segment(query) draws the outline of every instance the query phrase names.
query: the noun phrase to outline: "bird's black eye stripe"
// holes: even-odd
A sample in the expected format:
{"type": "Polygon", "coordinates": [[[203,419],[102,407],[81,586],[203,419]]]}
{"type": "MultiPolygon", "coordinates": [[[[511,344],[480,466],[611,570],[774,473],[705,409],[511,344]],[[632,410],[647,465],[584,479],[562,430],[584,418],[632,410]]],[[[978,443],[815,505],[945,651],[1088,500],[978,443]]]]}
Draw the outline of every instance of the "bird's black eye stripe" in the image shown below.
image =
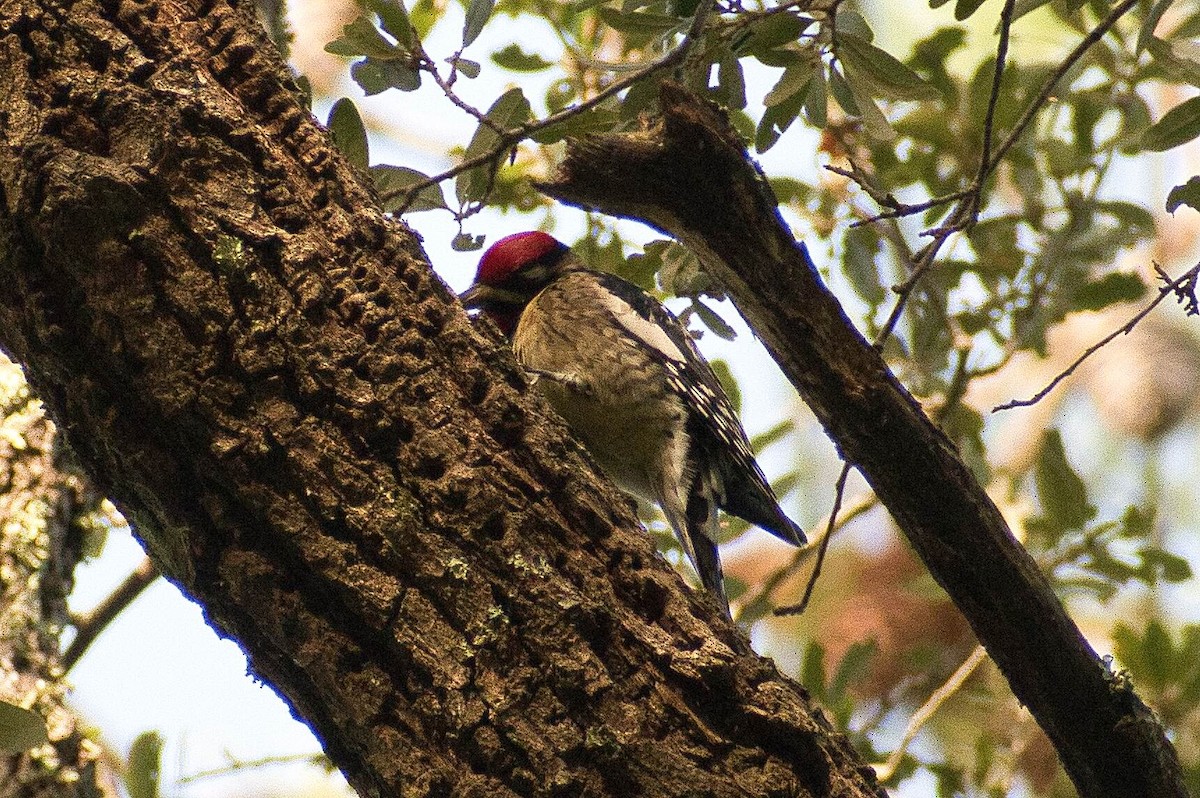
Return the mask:
{"type": "Polygon", "coordinates": [[[552,249],[539,257],[530,261],[517,270],[510,279],[512,286],[518,290],[528,289],[531,296],[546,285],[555,274],[564,255],[569,250],[563,244],[559,248],[552,249]]]}

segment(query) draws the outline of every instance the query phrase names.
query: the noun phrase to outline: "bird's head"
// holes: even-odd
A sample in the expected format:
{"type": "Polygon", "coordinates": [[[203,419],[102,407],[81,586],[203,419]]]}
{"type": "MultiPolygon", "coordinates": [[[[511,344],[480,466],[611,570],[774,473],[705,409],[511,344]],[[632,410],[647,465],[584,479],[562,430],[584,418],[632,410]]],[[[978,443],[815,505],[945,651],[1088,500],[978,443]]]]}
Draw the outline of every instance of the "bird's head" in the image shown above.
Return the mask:
{"type": "Polygon", "coordinates": [[[569,248],[546,233],[533,231],[514,234],[501,239],[491,246],[481,258],[474,283],[459,296],[466,308],[481,310],[491,318],[505,334],[511,337],[524,306],[570,264],[569,248]]]}

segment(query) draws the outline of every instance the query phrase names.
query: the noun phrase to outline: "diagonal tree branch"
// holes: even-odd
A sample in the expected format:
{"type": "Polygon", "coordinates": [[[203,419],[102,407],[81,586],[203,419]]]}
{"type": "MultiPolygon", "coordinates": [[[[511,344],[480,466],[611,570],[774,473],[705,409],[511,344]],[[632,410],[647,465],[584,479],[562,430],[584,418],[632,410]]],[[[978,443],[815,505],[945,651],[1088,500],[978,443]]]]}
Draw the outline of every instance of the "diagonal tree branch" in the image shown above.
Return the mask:
{"type": "Polygon", "coordinates": [[[1053,742],[1068,773],[1084,798],[1187,795],[1177,758],[1156,719],[1129,687],[1115,685],[1027,552],[1016,542],[999,512],[951,444],[892,375],[876,350],[859,334],[821,280],[804,246],[797,243],[779,216],[773,196],[726,118],[713,107],[674,85],[663,84],[663,120],[637,134],[588,137],[570,147],[558,177],[541,190],[568,203],[646,222],[687,244],[725,288],[836,443],[845,460],[862,473],[944,589],[949,593],[1009,682],[1017,698],[1028,707],[1053,742]]]}

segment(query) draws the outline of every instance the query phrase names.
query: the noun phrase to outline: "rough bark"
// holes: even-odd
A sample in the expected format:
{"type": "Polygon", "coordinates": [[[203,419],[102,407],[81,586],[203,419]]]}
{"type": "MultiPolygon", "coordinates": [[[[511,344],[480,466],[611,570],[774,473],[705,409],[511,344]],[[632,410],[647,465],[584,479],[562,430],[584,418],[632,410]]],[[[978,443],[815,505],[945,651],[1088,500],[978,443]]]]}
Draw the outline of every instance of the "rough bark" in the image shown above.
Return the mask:
{"type": "Polygon", "coordinates": [[[65,704],[66,690],[60,658],[58,633],[68,624],[66,598],[73,584],[72,573],[79,558],[83,535],[80,518],[95,509],[100,498],[56,444],[55,427],[26,389],[18,368],[0,355],[0,699],[34,711],[46,721],[49,743],[20,753],[0,754],[0,798],[95,798],[112,794],[100,768],[101,750],[80,728],[80,722],[65,704]]]}
{"type": "Polygon", "coordinates": [[[684,241],[719,280],[826,429],[844,457],[861,471],[937,580],[961,610],[1022,703],[1027,706],[1050,737],[1078,791],[1086,798],[1187,795],[1176,755],[1157,720],[1125,682],[1114,679],[1062,607],[1044,575],[1012,535],[1000,513],[951,444],[889,370],[877,351],[860,335],[821,280],[804,246],[796,241],[779,216],[773,196],[725,117],[706,103],[669,83],[662,86],[663,121],[636,134],[596,136],[574,143],[555,181],[542,187],[552,197],[610,214],[640,219],[684,241]]]}
{"type": "Polygon", "coordinates": [[[137,0],[35,2],[0,2],[0,121],[7,146],[0,152],[0,341],[22,362],[86,465],[125,512],[162,572],[202,604],[211,623],[243,644],[255,672],[275,686],[323,740],[328,753],[362,795],[864,796],[881,794],[857,754],[810,709],[802,689],[778,674],[704,598],[683,589],[615,490],[599,480],[579,448],[534,397],[501,341],[478,333],[424,261],[415,235],[382,216],[290,89],[284,69],[247,15],[220,2],[137,0]]]}

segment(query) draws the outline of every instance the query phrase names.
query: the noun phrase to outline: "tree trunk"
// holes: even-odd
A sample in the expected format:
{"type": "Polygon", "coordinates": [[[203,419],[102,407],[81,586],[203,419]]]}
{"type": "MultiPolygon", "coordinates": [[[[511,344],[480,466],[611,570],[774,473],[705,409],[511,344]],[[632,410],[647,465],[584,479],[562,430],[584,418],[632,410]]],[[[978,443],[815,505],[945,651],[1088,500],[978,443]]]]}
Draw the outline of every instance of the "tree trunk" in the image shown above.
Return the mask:
{"type": "Polygon", "coordinates": [[[21,361],[88,468],[129,517],[160,570],[203,605],[209,621],[243,645],[256,672],[280,690],[362,795],[618,795],[643,796],[880,795],[869,770],[808,704],[804,692],[756,655],[706,598],[683,590],[615,489],[600,480],[578,446],[533,396],[502,342],[478,334],[425,262],[414,234],[381,213],[304,109],[271,48],[246,12],[223,5],[171,0],[42,3],[0,2],[3,150],[0,154],[0,340],[21,361]]]}

